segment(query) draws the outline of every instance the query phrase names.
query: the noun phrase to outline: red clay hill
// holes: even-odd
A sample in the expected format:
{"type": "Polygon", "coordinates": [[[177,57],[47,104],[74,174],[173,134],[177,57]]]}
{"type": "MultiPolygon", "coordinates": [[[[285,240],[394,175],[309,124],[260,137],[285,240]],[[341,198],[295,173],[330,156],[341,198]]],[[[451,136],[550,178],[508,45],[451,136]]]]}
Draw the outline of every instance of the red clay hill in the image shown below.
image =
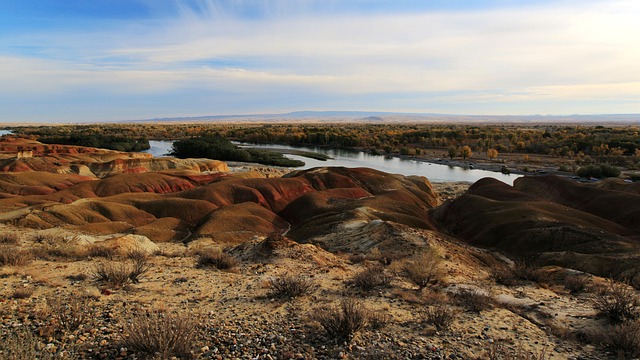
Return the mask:
{"type": "Polygon", "coordinates": [[[441,204],[429,181],[425,177],[395,175],[364,168],[320,168],[292,172],[282,177],[266,177],[258,173],[233,173],[224,162],[206,159],[153,158],[146,154],[124,153],[109,150],[41,144],[32,140],[4,136],[0,141],[0,220],[24,227],[42,229],[60,227],[93,234],[125,233],[143,235],[156,242],[171,241],[207,241],[223,245],[241,243],[273,233],[286,233],[289,238],[299,242],[313,242],[327,249],[350,251],[353,240],[370,248],[383,244],[387,248],[394,249],[394,241],[410,243],[415,240],[410,235],[411,228],[443,233],[474,246],[497,250],[513,258],[576,269],[603,276],[624,276],[640,282],[640,197],[636,184],[607,182],[594,186],[552,176],[522,177],[512,187],[494,179],[482,179],[457,199],[441,204]]]}

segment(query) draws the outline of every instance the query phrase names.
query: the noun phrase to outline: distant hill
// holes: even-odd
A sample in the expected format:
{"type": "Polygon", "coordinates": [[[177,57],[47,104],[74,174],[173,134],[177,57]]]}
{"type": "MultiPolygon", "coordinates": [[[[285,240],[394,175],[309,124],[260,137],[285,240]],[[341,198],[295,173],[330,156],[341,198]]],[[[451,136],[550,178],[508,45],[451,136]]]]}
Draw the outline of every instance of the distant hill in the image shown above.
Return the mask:
{"type": "Polygon", "coordinates": [[[179,117],[132,120],[136,122],[288,122],[292,121],[301,122],[314,122],[318,121],[335,122],[354,121],[378,123],[382,122],[393,123],[410,122],[439,123],[448,122],[471,123],[613,123],[626,124],[635,123],[640,124],[640,114],[591,114],[583,115],[579,114],[569,115],[468,115],[425,113],[379,112],[371,111],[297,111],[280,114],[249,114],[227,115],[209,115],[190,117],[179,117]]]}

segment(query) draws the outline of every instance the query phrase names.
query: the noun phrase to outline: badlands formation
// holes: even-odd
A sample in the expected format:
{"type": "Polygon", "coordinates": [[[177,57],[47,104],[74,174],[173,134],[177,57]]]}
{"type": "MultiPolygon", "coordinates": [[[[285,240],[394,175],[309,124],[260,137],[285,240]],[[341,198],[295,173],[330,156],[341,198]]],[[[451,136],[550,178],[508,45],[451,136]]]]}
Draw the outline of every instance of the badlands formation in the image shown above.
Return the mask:
{"type": "Polygon", "coordinates": [[[237,169],[217,160],[153,158],[146,154],[44,144],[31,140],[7,136],[0,138],[0,252],[2,285],[0,294],[0,357],[9,355],[16,338],[30,339],[27,345],[38,357],[138,359],[142,358],[335,359],[600,359],[636,356],[640,348],[636,286],[640,286],[640,190],[637,185],[611,181],[589,186],[554,176],[522,177],[512,187],[493,179],[482,179],[459,195],[460,184],[431,184],[425,177],[393,175],[366,168],[319,168],[294,172],[247,165],[237,169]],[[140,315],[188,318],[196,324],[185,349],[160,352],[136,345],[131,325],[140,315]],[[335,337],[316,315],[350,301],[367,310],[365,325],[345,337],[335,337]],[[603,308],[618,290],[631,295],[630,313],[616,320],[603,308]],[[294,274],[309,285],[300,297],[278,295],[273,284],[294,274]],[[105,267],[137,265],[143,257],[144,270],[117,283],[104,274],[105,267]],[[79,304],[83,321],[73,325],[59,315],[79,304]],[[209,253],[229,260],[227,270],[218,270],[206,260],[209,253]],[[636,332],[629,345],[609,334],[636,332]]]}

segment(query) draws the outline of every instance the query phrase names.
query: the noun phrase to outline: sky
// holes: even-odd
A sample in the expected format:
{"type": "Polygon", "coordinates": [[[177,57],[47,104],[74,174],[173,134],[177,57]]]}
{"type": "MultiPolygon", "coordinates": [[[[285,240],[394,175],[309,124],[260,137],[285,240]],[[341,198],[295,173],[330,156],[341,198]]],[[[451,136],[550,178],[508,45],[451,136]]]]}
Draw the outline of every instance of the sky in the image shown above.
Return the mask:
{"type": "Polygon", "coordinates": [[[611,114],[640,113],[640,1],[634,0],[424,0],[0,0],[0,122],[56,122],[111,121],[190,116],[279,113],[308,110],[325,111],[376,111],[476,115],[581,114],[611,114]]]}

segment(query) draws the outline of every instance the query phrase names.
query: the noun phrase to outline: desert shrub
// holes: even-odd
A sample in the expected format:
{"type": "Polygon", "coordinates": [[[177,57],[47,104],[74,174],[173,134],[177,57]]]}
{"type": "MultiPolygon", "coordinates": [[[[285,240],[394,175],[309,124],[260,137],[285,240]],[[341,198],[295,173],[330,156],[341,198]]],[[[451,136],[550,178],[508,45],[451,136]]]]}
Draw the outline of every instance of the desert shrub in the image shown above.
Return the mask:
{"type": "Polygon", "coordinates": [[[456,303],[466,308],[471,311],[478,312],[492,308],[494,303],[492,298],[483,292],[477,290],[463,289],[454,295],[454,299],[456,303]]]}
{"type": "Polygon", "coordinates": [[[518,284],[518,279],[513,271],[514,270],[507,266],[497,266],[492,268],[491,269],[491,276],[496,283],[507,286],[512,286],[518,284]]]}
{"type": "Polygon", "coordinates": [[[51,243],[45,243],[35,247],[31,250],[36,258],[49,261],[54,261],[62,259],[67,259],[76,260],[84,258],[87,256],[87,248],[77,245],[73,245],[65,243],[49,244],[51,243]]]}
{"type": "Polygon", "coordinates": [[[52,326],[58,330],[64,330],[72,332],[80,328],[80,326],[88,324],[93,320],[93,307],[91,303],[91,298],[82,294],[72,294],[67,298],[48,298],[47,301],[48,312],[50,317],[53,322],[52,326]]]}
{"type": "Polygon", "coordinates": [[[86,251],[86,255],[90,257],[102,257],[108,259],[113,259],[117,254],[117,250],[115,249],[116,248],[97,245],[92,245],[87,247],[86,251]]]}
{"type": "Polygon", "coordinates": [[[16,289],[15,289],[11,297],[15,299],[24,299],[28,298],[32,296],[34,292],[34,288],[32,287],[20,287],[16,289]]]}
{"type": "Polygon", "coordinates": [[[150,268],[150,263],[149,256],[144,251],[140,250],[133,250],[126,255],[132,262],[132,267],[129,273],[129,279],[134,283],[138,283],[144,274],[148,272],[150,268]]]}
{"type": "Polygon", "coordinates": [[[422,252],[407,262],[404,268],[407,278],[422,289],[432,283],[437,283],[442,280],[443,274],[440,265],[442,260],[438,255],[434,249],[429,249],[429,250],[422,252]]]}
{"type": "Polygon", "coordinates": [[[133,351],[138,353],[145,354],[150,357],[164,359],[169,359],[173,357],[184,359],[192,358],[193,355],[191,351],[195,344],[198,328],[198,321],[190,314],[168,313],[162,313],[154,311],[147,314],[140,314],[125,322],[123,328],[126,335],[124,342],[124,346],[133,351]]]}
{"type": "Polygon", "coordinates": [[[378,287],[388,286],[393,278],[385,273],[384,267],[377,265],[374,266],[370,266],[354,275],[350,282],[357,288],[364,291],[370,291],[378,287]]]}
{"type": "Polygon", "coordinates": [[[361,303],[354,299],[348,298],[342,300],[341,304],[337,307],[333,307],[321,308],[312,315],[312,319],[318,322],[325,331],[329,337],[338,342],[350,342],[358,331],[362,330],[368,323],[369,312],[361,303]]]}
{"type": "MultiPolygon", "coordinates": [[[[46,360],[52,360],[60,357],[56,354],[43,351],[44,346],[36,336],[26,328],[13,328],[1,342],[0,340],[0,358],[6,360],[29,360],[33,359],[46,360]]],[[[72,356],[66,356],[65,359],[76,359],[72,356]]]]}
{"type": "Polygon", "coordinates": [[[598,338],[608,347],[613,351],[624,356],[624,358],[640,355],[640,323],[636,321],[629,321],[623,323],[611,326],[603,329],[598,338]]]}
{"type": "Polygon", "coordinates": [[[80,274],[70,275],[66,276],[67,279],[73,281],[83,281],[87,279],[88,277],[88,275],[83,273],[78,273],[80,274]]]}
{"type": "Polygon", "coordinates": [[[18,243],[18,238],[16,234],[12,233],[2,233],[4,234],[0,234],[0,244],[15,245],[19,244],[18,243]]]}
{"type": "Polygon", "coordinates": [[[0,245],[0,266],[6,265],[7,266],[22,266],[27,264],[31,258],[31,253],[27,251],[19,249],[17,246],[9,245],[0,245]]]}
{"type": "Polygon", "coordinates": [[[293,298],[302,296],[310,293],[314,284],[307,277],[300,275],[293,275],[285,274],[280,276],[269,279],[270,296],[280,298],[293,298]]]}
{"type": "Polygon", "coordinates": [[[448,329],[453,322],[455,318],[455,311],[449,305],[443,304],[438,304],[426,307],[421,314],[423,321],[431,325],[435,326],[437,330],[444,330],[448,329]]]}
{"type": "Polygon", "coordinates": [[[541,268],[530,262],[524,261],[517,261],[514,265],[513,271],[515,276],[519,279],[541,283],[548,282],[549,278],[546,272],[544,272],[541,268]]]}
{"type": "Polygon", "coordinates": [[[635,290],[626,284],[615,282],[609,279],[607,286],[599,290],[594,299],[594,307],[600,314],[606,318],[612,323],[620,323],[629,320],[634,320],[640,318],[640,303],[635,290]]]}
{"type": "Polygon", "coordinates": [[[112,287],[119,288],[128,284],[131,280],[131,269],[127,264],[119,262],[103,262],[93,266],[93,276],[96,281],[103,282],[112,287]]]}
{"type": "Polygon", "coordinates": [[[368,323],[370,328],[374,330],[378,330],[386,327],[393,319],[391,315],[385,311],[371,311],[368,315],[368,323]]]}
{"type": "Polygon", "coordinates": [[[220,270],[226,270],[234,268],[238,265],[238,261],[232,256],[226,253],[219,249],[208,248],[210,249],[201,250],[198,254],[197,267],[214,267],[220,270]]]}
{"type": "Polygon", "coordinates": [[[587,287],[588,283],[588,277],[579,275],[572,275],[566,277],[564,281],[564,287],[572,294],[576,294],[585,291],[587,287]]]}
{"type": "Polygon", "coordinates": [[[547,360],[551,358],[546,353],[546,348],[531,353],[524,350],[521,343],[516,348],[512,350],[505,346],[504,347],[503,341],[495,341],[487,346],[487,348],[484,352],[481,357],[475,359],[480,360],[547,360]]]}
{"type": "Polygon", "coordinates": [[[506,265],[496,266],[491,269],[491,277],[498,283],[507,286],[511,286],[519,284],[523,280],[540,283],[549,282],[549,276],[539,267],[529,262],[523,261],[516,261],[512,268],[506,265]]]}

